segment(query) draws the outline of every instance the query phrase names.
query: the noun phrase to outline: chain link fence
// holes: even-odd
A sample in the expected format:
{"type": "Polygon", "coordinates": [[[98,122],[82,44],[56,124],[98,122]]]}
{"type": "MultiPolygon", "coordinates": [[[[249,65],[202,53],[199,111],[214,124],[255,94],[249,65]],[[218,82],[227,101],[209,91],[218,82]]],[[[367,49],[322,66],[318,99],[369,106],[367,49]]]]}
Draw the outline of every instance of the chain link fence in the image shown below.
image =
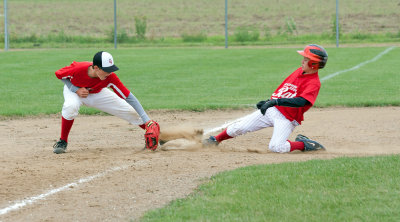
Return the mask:
{"type": "MultiPolygon", "coordinates": [[[[12,0],[8,0],[8,30],[11,48],[14,42],[32,41],[45,37],[50,41],[57,38],[61,41],[77,36],[82,37],[81,41],[93,41],[99,39],[112,43],[114,34],[114,0],[12,0]]],[[[225,38],[225,0],[117,0],[117,27],[119,40],[134,38],[139,39],[154,40],[192,38],[196,40],[218,38],[225,38]]],[[[336,23],[336,0],[325,1],[315,0],[298,1],[294,0],[228,0],[228,33],[232,40],[238,40],[243,32],[248,41],[250,38],[267,39],[276,36],[335,35],[336,23]]],[[[340,0],[339,5],[339,23],[340,33],[395,35],[400,36],[400,0],[340,0]]],[[[0,33],[4,43],[4,22],[1,22],[0,33]]],[[[1,6],[1,17],[4,21],[4,6],[2,1],[1,6]]]]}

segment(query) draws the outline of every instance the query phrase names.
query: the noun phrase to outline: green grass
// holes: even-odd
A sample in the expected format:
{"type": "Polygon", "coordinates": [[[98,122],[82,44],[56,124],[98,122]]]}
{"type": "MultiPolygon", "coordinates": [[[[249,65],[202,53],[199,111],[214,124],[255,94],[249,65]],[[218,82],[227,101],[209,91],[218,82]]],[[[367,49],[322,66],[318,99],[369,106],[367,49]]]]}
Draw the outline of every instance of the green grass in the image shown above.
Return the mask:
{"type": "MultiPolygon", "coordinates": [[[[370,63],[356,70],[341,74],[322,83],[323,85],[319,95],[317,105],[320,106],[332,106],[336,105],[349,106],[380,106],[391,105],[400,106],[400,77],[395,69],[391,68],[397,66],[397,59],[400,58],[400,50],[395,48],[376,62],[370,63]]],[[[369,48],[367,53],[360,53],[360,51],[350,48],[330,50],[335,54],[335,58],[342,58],[333,62],[334,72],[351,68],[363,62],[371,59],[383,51],[383,48],[369,48]]],[[[328,65],[332,65],[332,60],[328,60],[328,65]]],[[[322,73],[321,77],[326,76],[322,73]]]]}
{"type": "MultiPolygon", "coordinates": [[[[238,108],[254,104],[260,100],[269,97],[286,76],[299,67],[302,58],[295,52],[303,48],[237,48],[227,49],[191,48],[137,48],[129,49],[107,50],[112,53],[120,69],[117,74],[125,85],[133,92],[143,105],[145,109],[180,109],[199,110],[221,108],[238,108]]],[[[2,84],[0,88],[0,115],[10,116],[15,115],[26,115],[59,113],[63,104],[62,83],[55,77],[54,72],[58,69],[69,64],[73,61],[90,61],[97,49],[70,50],[43,50],[11,51],[0,54],[3,66],[1,76],[2,84]]],[[[400,105],[400,78],[396,71],[400,69],[400,64],[396,59],[400,57],[400,48],[395,48],[376,62],[368,64],[358,69],[338,76],[323,82],[316,106],[324,107],[329,106],[369,106],[400,105]]],[[[322,77],[341,70],[348,69],[367,60],[371,59],[387,48],[380,47],[370,47],[366,48],[328,48],[329,60],[326,68],[319,72],[322,77]]],[[[82,109],[83,113],[98,113],[95,109],[82,109]]]]}
{"type": "MultiPolygon", "coordinates": [[[[38,35],[34,34],[27,36],[21,36],[11,35],[9,48],[25,49],[72,48],[77,48],[114,47],[114,37],[103,37],[76,35],[68,35],[63,32],[58,34],[38,35]]],[[[140,39],[135,36],[127,36],[125,31],[119,32],[117,44],[118,48],[149,47],[166,47],[211,46],[225,46],[225,36],[208,36],[204,33],[190,34],[183,34],[179,37],[165,37],[146,39],[140,39]]],[[[335,35],[325,33],[321,34],[290,35],[283,33],[284,34],[271,35],[267,37],[253,36],[251,34],[239,34],[228,36],[228,46],[268,46],[302,44],[307,44],[310,42],[318,42],[322,44],[336,45],[336,39],[335,35]]],[[[361,44],[396,43],[400,42],[400,30],[399,33],[376,34],[372,33],[365,34],[355,33],[344,34],[339,38],[340,45],[345,44],[361,44]]],[[[4,35],[0,35],[0,48],[4,48],[4,35]]]]}
{"type": "Polygon", "coordinates": [[[400,159],[398,155],[361,158],[339,158],[331,160],[313,160],[305,162],[287,163],[244,167],[230,172],[224,172],[212,177],[209,181],[202,185],[192,194],[186,198],[173,201],[166,207],[150,211],[144,215],[141,221],[400,221],[400,194],[398,170],[400,166],[400,159]]]}

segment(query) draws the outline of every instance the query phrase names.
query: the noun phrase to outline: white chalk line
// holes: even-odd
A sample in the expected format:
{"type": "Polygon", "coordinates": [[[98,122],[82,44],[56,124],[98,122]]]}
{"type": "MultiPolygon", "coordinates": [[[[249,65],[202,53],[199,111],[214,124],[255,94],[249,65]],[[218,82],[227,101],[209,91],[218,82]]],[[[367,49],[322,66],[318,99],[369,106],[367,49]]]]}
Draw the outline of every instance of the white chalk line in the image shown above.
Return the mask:
{"type": "MultiPolygon", "coordinates": [[[[34,203],[40,200],[44,200],[46,197],[71,188],[76,187],[81,184],[89,182],[97,178],[103,177],[107,174],[126,169],[130,166],[133,166],[131,165],[126,165],[124,166],[118,167],[114,167],[103,172],[83,178],[80,179],[75,182],[70,183],[65,185],[51,190],[45,193],[36,196],[30,197],[24,200],[19,201],[15,201],[16,203],[12,205],[2,209],[0,209],[0,215],[2,215],[6,214],[11,211],[20,209],[21,208],[34,203]]],[[[138,165],[136,161],[134,165],[138,165]]],[[[145,163],[140,163],[143,164],[145,163]]]]}
{"type": "MultiPolygon", "coordinates": [[[[369,60],[363,62],[349,69],[342,70],[328,75],[322,78],[321,77],[321,82],[332,78],[343,73],[351,71],[358,69],[363,66],[369,63],[374,62],[381,58],[381,57],[389,52],[395,48],[397,47],[393,46],[386,49],[373,58],[369,60]]],[[[204,130],[204,131],[203,135],[207,135],[207,134],[216,132],[227,127],[228,126],[232,124],[240,121],[250,115],[249,113],[249,115],[242,117],[238,119],[227,122],[221,126],[215,128],[204,130]]],[[[245,106],[249,106],[249,104],[245,104],[245,106]]],[[[253,106],[255,105],[250,105],[253,106]]]]}
{"type": "Polygon", "coordinates": [[[358,69],[363,66],[369,63],[374,62],[381,58],[381,57],[389,52],[395,48],[397,47],[393,46],[388,48],[387,49],[380,53],[372,59],[365,61],[349,69],[339,71],[328,75],[322,78],[321,77],[321,82],[332,78],[343,73],[351,71],[358,69]]]}

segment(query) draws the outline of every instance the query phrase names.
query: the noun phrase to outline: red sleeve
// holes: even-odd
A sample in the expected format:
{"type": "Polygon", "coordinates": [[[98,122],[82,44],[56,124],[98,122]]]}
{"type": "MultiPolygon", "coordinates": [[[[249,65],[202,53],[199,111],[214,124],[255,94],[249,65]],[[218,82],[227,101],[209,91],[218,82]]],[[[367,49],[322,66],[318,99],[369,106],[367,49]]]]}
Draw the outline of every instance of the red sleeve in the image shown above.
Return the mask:
{"type": "Polygon", "coordinates": [[[73,78],[73,66],[75,62],[74,61],[71,65],[64,67],[56,71],[55,74],[58,79],[64,79],[69,78],[69,79],[73,78]]]}
{"type": "Polygon", "coordinates": [[[313,106],[317,98],[320,88],[320,86],[316,84],[309,84],[311,85],[306,85],[305,89],[301,92],[298,96],[303,98],[310,102],[313,106]]]}
{"type": "Polygon", "coordinates": [[[110,87],[120,98],[125,99],[129,96],[130,92],[123,84],[115,73],[113,73],[113,74],[109,76],[110,80],[109,85],[108,83],[107,87],[110,87]]]}
{"type": "Polygon", "coordinates": [[[55,74],[58,79],[73,79],[74,75],[83,67],[87,66],[90,63],[86,62],[76,62],[74,61],[71,65],[64,67],[56,71],[55,74]]]}

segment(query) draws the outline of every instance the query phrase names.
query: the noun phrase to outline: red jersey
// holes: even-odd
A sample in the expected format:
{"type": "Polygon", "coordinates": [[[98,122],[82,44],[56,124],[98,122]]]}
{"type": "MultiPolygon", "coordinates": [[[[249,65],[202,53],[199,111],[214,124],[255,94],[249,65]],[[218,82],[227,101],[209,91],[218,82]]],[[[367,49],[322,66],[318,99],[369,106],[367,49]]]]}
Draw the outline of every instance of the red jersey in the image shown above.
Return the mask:
{"type": "Polygon", "coordinates": [[[310,102],[303,107],[295,107],[275,106],[287,119],[291,121],[296,120],[300,125],[304,118],[304,113],[313,106],[315,102],[319,92],[321,85],[318,74],[318,72],[311,74],[303,74],[302,68],[300,67],[287,77],[275,91],[270,98],[272,99],[301,97],[305,99],[310,102]]]}
{"type": "Polygon", "coordinates": [[[67,66],[56,71],[55,74],[58,79],[70,79],[72,84],[78,87],[84,87],[90,89],[88,93],[98,93],[104,88],[108,87],[112,88],[115,93],[121,98],[125,99],[129,96],[130,92],[122,83],[118,77],[114,72],[104,80],[100,80],[99,78],[92,78],[88,76],[88,67],[92,66],[92,62],[76,62],[74,61],[71,65],[67,66]]]}

